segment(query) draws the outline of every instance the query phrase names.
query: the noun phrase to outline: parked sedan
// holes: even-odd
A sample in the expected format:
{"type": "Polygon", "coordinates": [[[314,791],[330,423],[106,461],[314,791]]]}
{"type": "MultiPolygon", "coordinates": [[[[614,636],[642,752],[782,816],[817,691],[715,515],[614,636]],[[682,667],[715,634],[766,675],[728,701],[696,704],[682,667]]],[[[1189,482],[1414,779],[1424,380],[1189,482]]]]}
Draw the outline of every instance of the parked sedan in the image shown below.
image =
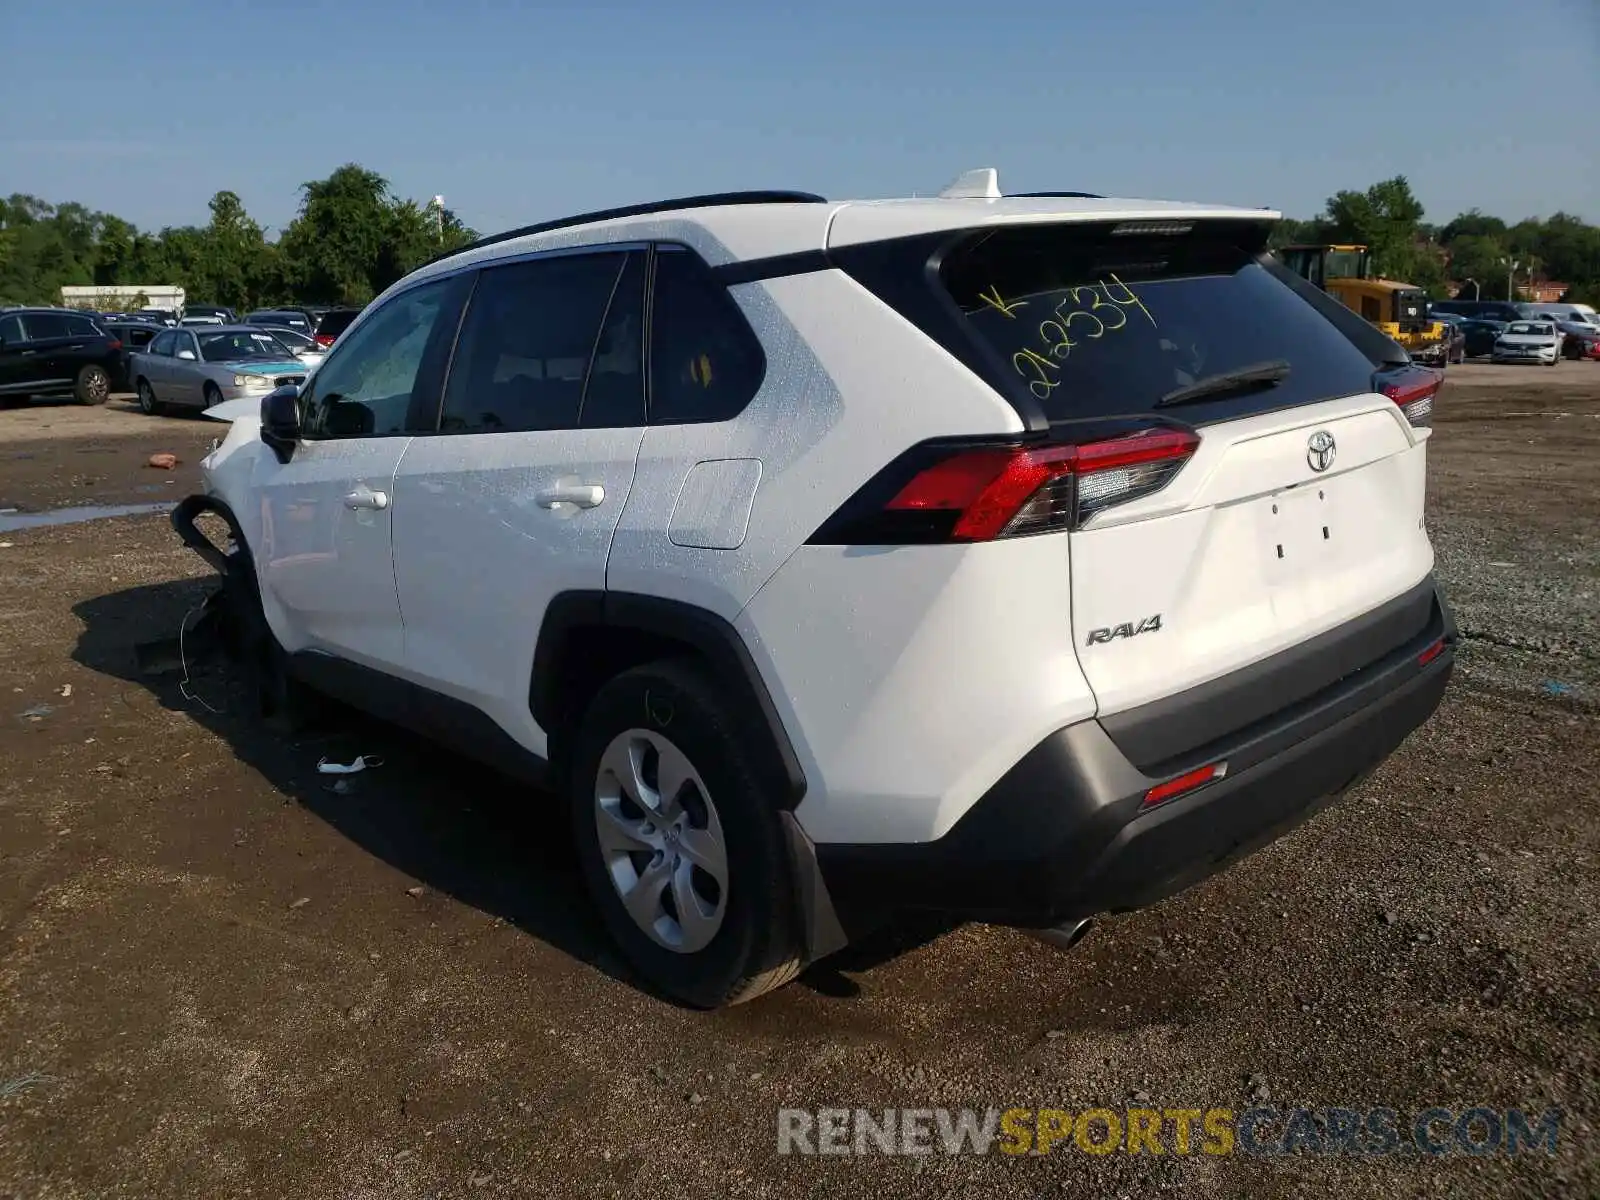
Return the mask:
{"type": "Polygon", "coordinates": [[[1489,317],[1463,317],[1460,322],[1466,339],[1465,349],[1468,357],[1492,355],[1495,343],[1504,329],[1506,323],[1489,317]]]}
{"type": "Polygon", "coordinates": [[[126,392],[134,389],[129,371],[133,355],[145,349],[153,339],[162,333],[165,327],[157,324],[126,319],[113,320],[101,320],[98,325],[106,334],[121,343],[117,363],[111,374],[111,392],[126,392]]]}
{"type": "Polygon", "coordinates": [[[1567,315],[1554,312],[1541,312],[1533,315],[1532,319],[1553,323],[1562,338],[1562,353],[1566,358],[1579,359],[1596,357],[1595,346],[1600,340],[1600,328],[1567,315]]]}
{"type": "Polygon", "coordinates": [[[316,328],[313,320],[305,311],[295,308],[254,310],[244,317],[243,324],[266,327],[287,327],[311,336],[316,328]]]}
{"type": "Polygon", "coordinates": [[[1465,319],[1456,314],[1444,313],[1432,314],[1431,319],[1442,324],[1445,330],[1443,361],[1443,365],[1464,362],[1467,356],[1466,337],[1464,326],[1465,319]]]}
{"type": "Polygon", "coordinates": [[[1560,356],[1562,335],[1553,323],[1545,321],[1516,321],[1508,324],[1495,343],[1492,358],[1494,362],[1527,362],[1555,366],[1560,356]]]}
{"type": "Polygon", "coordinates": [[[151,415],[171,406],[209,408],[226,400],[262,396],[276,387],[303,382],[309,368],[269,331],[249,325],[166,329],[144,351],[133,356],[130,368],[141,409],[151,415]]]}
{"type": "Polygon", "coordinates": [[[282,327],[264,326],[263,328],[291,350],[300,361],[309,367],[319,363],[326,355],[326,350],[313,338],[293,329],[282,327]]]}

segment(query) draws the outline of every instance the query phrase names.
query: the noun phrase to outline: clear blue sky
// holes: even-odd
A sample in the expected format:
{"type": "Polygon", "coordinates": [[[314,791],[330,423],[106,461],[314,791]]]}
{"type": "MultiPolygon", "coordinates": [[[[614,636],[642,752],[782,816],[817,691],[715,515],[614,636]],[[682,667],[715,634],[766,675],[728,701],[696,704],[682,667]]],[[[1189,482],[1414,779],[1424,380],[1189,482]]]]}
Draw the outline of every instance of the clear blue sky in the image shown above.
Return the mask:
{"type": "Polygon", "coordinates": [[[935,191],[963,168],[996,165],[1005,191],[1055,188],[1268,206],[1309,217],[1333,191],[1405,173],[1434,220],[1474,206],[1513,219],[1565,209],[1600,222],[1600,0],[1317,1],[1099,0],[784,0],[673,0],[540,4],[501,0],[162,0],[148,4],[0,2],[0,195],[19,190],[117,213],[144,227],[203,222],[213,192],[232,188],[262,224],[279,228],[295,214],[299,185],[351,160],[383,173],[399,193],[423,200],[439,192],[469,225],[486,232],[593,207],[731,188],[792,186],[839,198],[935,191]]]}

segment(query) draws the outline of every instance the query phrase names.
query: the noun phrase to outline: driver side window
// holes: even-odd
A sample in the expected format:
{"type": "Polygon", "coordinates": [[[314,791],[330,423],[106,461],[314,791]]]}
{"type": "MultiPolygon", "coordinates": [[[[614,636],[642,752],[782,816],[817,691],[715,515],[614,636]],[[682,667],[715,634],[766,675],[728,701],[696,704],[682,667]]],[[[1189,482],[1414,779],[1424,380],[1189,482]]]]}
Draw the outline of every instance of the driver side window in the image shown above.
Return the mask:
{"type": "Polygon", "coordinates": [[[450,301],[455,278],[426,283],[392,298],[345,337],[315,373],[301,402],[303,435],[311,439],[394,435],[408,432],[408,413],[419,381],[425,382],[423,367],[426,352],[444,311],[456,311],[450,301]]]}

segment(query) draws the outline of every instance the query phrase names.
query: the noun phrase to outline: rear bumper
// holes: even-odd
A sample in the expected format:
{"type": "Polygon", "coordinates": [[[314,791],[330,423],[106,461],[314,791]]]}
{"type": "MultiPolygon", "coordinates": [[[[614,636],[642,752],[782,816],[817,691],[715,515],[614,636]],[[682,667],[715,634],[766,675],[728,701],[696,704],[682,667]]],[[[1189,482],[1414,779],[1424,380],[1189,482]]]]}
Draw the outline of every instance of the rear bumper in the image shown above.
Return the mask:
{"type": "Polygon", "coordinates": [[[1011,769],[942,839],[913,845],[817,845],[816,858],[829,897],[847,933],[862,931],[890,912],[908,909],[934,910],[969,919],[1041,927],[1146,905],[1184,889],[1282,834],[1349,790],[1388,756],[1438,705],[1452,672],[1457,628],[1436,586],[1426,627],[1328,687],[1203,749],[1191,760],[1148,775],[1133,764],[1098,720],[1077,723],[1051,734],[1011,769]],[[1154,808],[1142,808],[1148,789],[1188,769],[1226,759],[1227,776],[1154,808]]]}

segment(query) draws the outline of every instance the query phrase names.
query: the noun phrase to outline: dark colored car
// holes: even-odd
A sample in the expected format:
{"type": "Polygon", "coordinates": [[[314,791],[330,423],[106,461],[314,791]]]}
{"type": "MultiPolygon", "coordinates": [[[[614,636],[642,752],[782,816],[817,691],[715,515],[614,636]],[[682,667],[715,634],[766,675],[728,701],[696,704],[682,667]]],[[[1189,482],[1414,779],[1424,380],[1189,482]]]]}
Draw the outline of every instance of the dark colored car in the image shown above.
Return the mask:
{"type": "Polygon", "coordinates": [[[317,344],[324,349],[330,348],[341,333],[352,323],[362,310],[358,308],[341,307],[329,309],[318,322],[315,334],[317,344]]]}
{"type": "Polygon", "coordinates": [[[133,386],[128,370],[131,355],[144,350],[153,338],[163,332],[166,327],[153,322],[127,320],[99,321],[100,328],[121,343],[117,369],[112,373],[112,391],[121,392],[133,391],[133,386]]]}
{"type": "Polygon", "coordinates": [[[1436,312],[1431,315],[1432,319],[1444,325],[1446,331],[1443,360],[1445,364],[1465,362],[1467,355],[1466,345],[1467,341],[1464,326],[1465,319],[1456,314],[1436,312]]]}
{"type": "Polygon", "coordinates": [[[133,314],[134,319],[149,321],[169,326],[178,324],[178,317],[175,311],[166,309],[146,308],[139,310],[133,314]]]}
{"type": "Polygon", "coordinates": [[[0,396],[73,396],[83,404],[101,404],[109,397],[116,374],[123,369],[123,343],[100,328],[87,314],[57,309],[27,308],[0,312],[0,396]]]}
{"type": "Polygon", "coordinates": [[[1430,314],[1436,317],[1446,314],[1456,314],[1471,318],[1495,320],[1504,323],[1525,319],[1519,312],[1517,306],[1508,302],[1455,299],[1436,301],[1431,305],[1430,314]]]}
{"type": "Polygon", "coordinates": [[[245,316],[242,323],[247,325],[271,327],[286,327],[311,337],[315,331],[315,324],[308,312],[298,308],[276,308],[251,311],[245,316]]]}

